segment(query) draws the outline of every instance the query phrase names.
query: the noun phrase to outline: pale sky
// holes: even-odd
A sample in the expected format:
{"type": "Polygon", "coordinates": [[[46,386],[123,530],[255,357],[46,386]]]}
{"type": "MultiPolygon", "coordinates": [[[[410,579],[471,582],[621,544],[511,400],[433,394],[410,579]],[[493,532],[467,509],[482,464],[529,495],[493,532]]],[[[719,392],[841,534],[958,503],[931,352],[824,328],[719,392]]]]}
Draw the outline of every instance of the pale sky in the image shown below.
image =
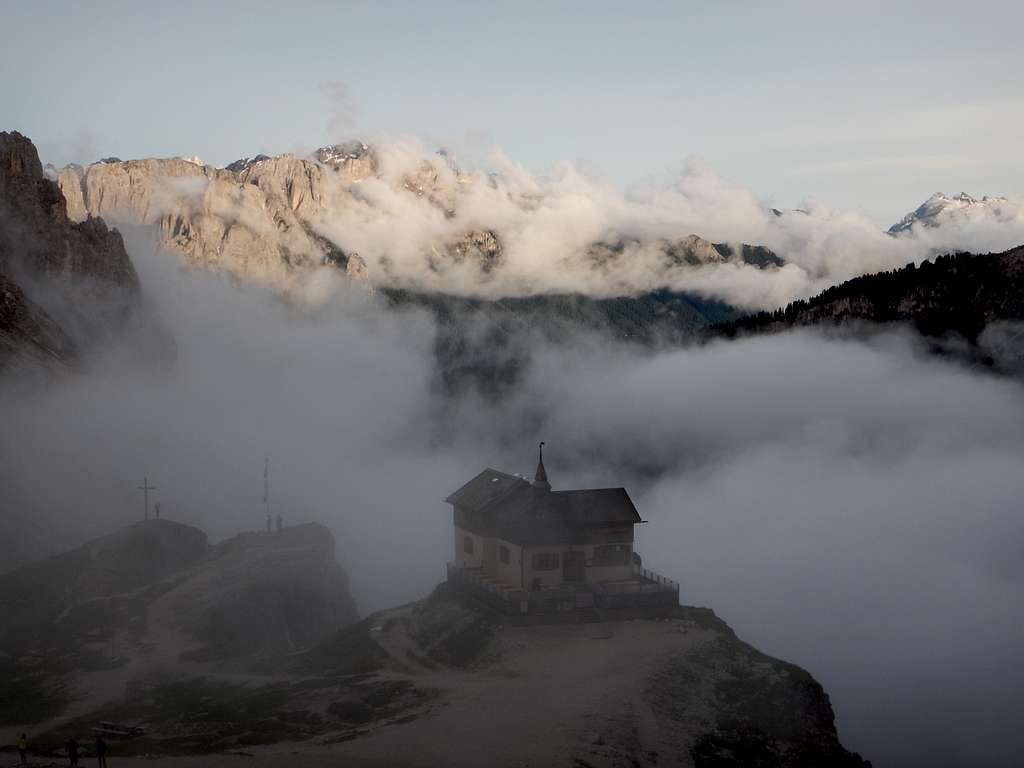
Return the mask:
{"type": "Polygon", "coordinates": [[[0,49],[0,129],[18,129],[35,140],[45,162],[87,162],[111,154],[122,158],[196,154],[216,165],[259,152],[300,151],[345,138],[411,135],[454,149],[465,164],[496,146],[535,172],[566,159],[624,188],[670,181],[689,157],[699,157],[725,178],[747,186],[770,204],[792,208],[810,197],[836,209],[861,211],[887,226],[936,191],[1024,196],[1024,44],[1024,2],[895,3],[740,2],[329,2],[219,3],[1,1],[5,43],[0,49]]]}

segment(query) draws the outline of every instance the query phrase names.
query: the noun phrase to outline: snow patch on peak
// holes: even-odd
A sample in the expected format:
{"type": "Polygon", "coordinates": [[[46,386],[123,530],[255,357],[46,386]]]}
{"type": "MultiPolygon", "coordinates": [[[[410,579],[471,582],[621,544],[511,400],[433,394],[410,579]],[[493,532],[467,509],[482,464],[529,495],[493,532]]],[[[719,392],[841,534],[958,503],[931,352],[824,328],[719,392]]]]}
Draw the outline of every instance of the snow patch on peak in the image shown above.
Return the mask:
{"type": "Polygon", "coordinates": [[[351,160],[358,160],[371,152],[369,145],[357,140],[353,140],[343,143],[321,147],[314,152],[314,157],[319,161],[326,164],[341,164],[351,160]]]}
{"type": "Polygon", "coordinates": [[[263,161],[273,159],[269,156],[264,154],[259,154],[253,157],[245,157],[230,163],[224,169],[235,173],[240,173],[263,161]]]}
{"type": "Polygon", "coordinates": [[[903,217],[900,221],[889,228],[888,232],[894,235],[910,232],[915,226],[928,227],[938,227],[944,224],[957,222],[962,223],[989,218],[999,221],[1018,218],[1024,215],[1024,207],[1001,196],[984,196],[978,199],[965,192],[952,196],[948,196],[941,192],[936,192],[915,210],[903,217]]]}

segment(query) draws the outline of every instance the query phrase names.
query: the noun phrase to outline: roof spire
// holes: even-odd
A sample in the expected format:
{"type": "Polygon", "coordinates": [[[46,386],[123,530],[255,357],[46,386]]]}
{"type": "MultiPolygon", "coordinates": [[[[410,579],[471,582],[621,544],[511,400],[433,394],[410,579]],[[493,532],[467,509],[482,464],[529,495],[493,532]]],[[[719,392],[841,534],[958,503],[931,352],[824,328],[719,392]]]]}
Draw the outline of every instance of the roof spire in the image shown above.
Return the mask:
{"type": "Polygon", "coordinates": [[[546,471],[543,462],[543,447],[545,444],[543,441],[539,443],[539,459],[537,468],[532,485],[536,488],[547,490],[551,490],[551,486],[548,480],[546,471]]]}

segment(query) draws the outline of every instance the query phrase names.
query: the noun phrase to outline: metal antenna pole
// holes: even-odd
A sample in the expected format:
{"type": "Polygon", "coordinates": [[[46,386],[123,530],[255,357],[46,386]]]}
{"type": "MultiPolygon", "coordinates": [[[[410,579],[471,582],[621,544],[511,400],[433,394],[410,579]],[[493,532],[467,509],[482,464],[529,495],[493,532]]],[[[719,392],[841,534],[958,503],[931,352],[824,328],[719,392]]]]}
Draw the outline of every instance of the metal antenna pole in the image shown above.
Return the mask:
{"type": "Polygon", "coordinates": [[[266,513],[269,517],[270,513],[269,498],[269,457],[265,457],[264,485],[264,499],[263,497],[266,513]]]}
{"type": "Polygon", "coordinates": [[[151,486],[148,482],[148,477],[144,477],[144,481],[143,485],[137,488],[144,491],[144,519],[148,521],[148,492],[151,490],[156,490],[156,486],[151,486]]]}

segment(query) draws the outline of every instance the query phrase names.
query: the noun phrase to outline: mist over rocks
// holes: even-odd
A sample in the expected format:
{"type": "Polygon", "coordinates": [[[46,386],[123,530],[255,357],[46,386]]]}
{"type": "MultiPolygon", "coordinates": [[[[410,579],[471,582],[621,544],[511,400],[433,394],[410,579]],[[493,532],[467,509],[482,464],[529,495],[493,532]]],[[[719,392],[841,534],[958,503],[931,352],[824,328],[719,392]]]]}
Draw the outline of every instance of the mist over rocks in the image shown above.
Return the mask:
{"type": "Polygon", "coordinates": [[[29,139],[16,132],[1,132],[0,137],[0,203],[3,207],[5,231],[0,264],[5,270],[24,269],[33,277],[57,277],[65,275],[75,279],[97,278],[130,296],[138,295],[138,279],[119,234],[110,230],[102,220],[85,217],[70,222],[65,200],[57,185],[44,176],[38,153],[29,139]]]}
{"type": "Polygon", "coordinates": [[[67,215],[66,201],[57,184],[45,175],[36,150],[29,139],[16,132],[0,133],[0,280],[3,308],[0,317],[0,367],[17,366],[24,372],[60,373],[87,362],[81,352],[95,349],[119,334],[129,331],[148,347],[147,357],[165,359],[173,354],[173,343],[163,332],[157,319],[148,314],[137,274],[118,231],[110,229],[102,219],[90,216],[74,222],[67,215]]]}
{"type": "Polygon", "coordinates": [[[22,290],[13,280],[0,273],[0,366],[35,367],[64,370],[76,354],[73,343],[56,322],[46,313],[44,309],[27,298],[22,290]]]}
{"type": "MultiPolygon", "coordinates": [[[[345,571],[335,559],[333,536],[323,525],[310,524],[242,533],[211,547],[203,530],[166,519],[151,519],[130,525],[66,552],[0,575],[0,604],[6,620],[0,631],[0,668],[4,677],[4,696],[0,696],[0,728],[33,724],[36,737],[44,722],[65,729],[74,718],[107,719],[123,699],[137,717],[153,699],[139,696],[140,690],[174,684],[189,686],[211,674],[219,685],[278,665],[282,657],[306,649],[358,618],[345,571]]],[[[186,722],[198,713],[178,704],[173,719],[186,722]]]]}
{"type": "MultiPolygon", "coordinates": [[[[0,648],[9,654],[31,648],[33,644],[50,644],[63,630],[55,622],[72,607],[110,595],[126,593],[155,582],[195,564],[206,556],[208,548],[207,535],[200,530],[167,520],[153,520],[134,524],[90,541],[74,549],[11,571],[0,576],[0,602],[5,618],[5,625],[0,636],[0,648]]],[[[70,645],[68,637],[59,642],[70,645]]]]}
{"type": "Polygon", "coordinates": [[[708,334],[730,337],[747,334],[777,332],[800,327],[811,327],[852,335],[865,335],[903,323],[924,336],[935,352],[1011,374],[1019,374],[1024,366],[1024,337],[1019,327],[1024,317],[1024,245],[999,254],[951,254],[897,270],[857,278],[831,288],[809,300],[795,302],[774,312],[753,314],[712,328],[708,334]]]}
{"type": "Polygon", "coordinates": [[[1018,468],[1024,424],[1020,384],[926,357],[921,342],[906,331],[859,339],[829,339],[809,331],[680,349],[649,349],[578,331],[557,345],[535,337],[532,363],[500,405],[471,389],[445,394],[434,386],[435,316],[409,305],[399,311],[330,270],[316,312],[298,311],[269,289],[204,270],[182,270],[174,257],[152,251],[145,232],[126,230],[142,283],[178,341],[178,361],[165,379],[140,376],[131,357],[112,356],[59,388],[17,395],[0,388],[0,407],[8,434],[28,437],[0,443],[0,482],[16,525],[22,510],[33,512],[4,542],[4,563],[72,545],[137,514],[139,476],[157,477],[164,513],[204,527],[217,539],[262,526],[262,470],[265,455],[272,455],[272,502],[290,523],[321,519],[330,527],[359,605],[369,612],[419,597],[441,578],[452,540],[440,502],[480,461],[528,473],[538,439],[559,447],[546,456],[555,487],[625,485],[651,524],[637,533],[647,564],[682,582],[686,602],[713,605],[744,638],[768,652],[802,662],[832,695],[843,743],[874,758],[935,744],[938,758],[951,741],[975,755],[954,724],[970,718],[990,752],[1013,753],[1001,715],[1021,705],[1006,687],[1021,616],[1009,596],[1019,576],[1013,546],[1021,531],[1014,500],[1023,495],[1018,468]],[[961,708],[940,694],[973,679],[982,692],[961,708]],[[886,674],[864,674],[863,648],[872,648],[886,674]],[[919,650],[946,637],[933,665],[919,650]],[[913,703],[925,682],[933,705],[913,703]],[[893,698],[903,702],[897,713],[877,705],[893,698]]]}
{"type": "Polygon", "coordinates": [[[349,577],[335,557],[335,542],[330,530],[320,524],[309,523],[276,530],[242,533],[213,547],[203,562],[161,599],[166,620],[184,629],[194,645],[183,652],[189,660],[204,661],[293,652],[309,647],[331,632],[358,619],[357,606],[349,590],[349,577]]]}
{"type": "MultiPolygon", "coordinates": [[[[175,368],[160,380],[140,375],[131,356],[110,351],[87,373],[62,386],[18,396],[0,389],[0,408],[9,434],[29,437],[0,444],[0,482],[16,535],[4,538],[6,564],[88,539],[97,524],[117,524],[135,515],[137,476],[158,471],[165,509],[202,525],[216,538],[259,526],[262,460],[269,453],[275,467],[274,493],[290,522],[325,519],[337,541],[358,604],[372,610],[422,596],[439,579],[452,542],[444,525],[429,511],[480,460],[528,473],[533,447],[542,438],[560,449],[551,456],[550,472],[560,486],[621,484],[630,488],[651,526],[639,533],[648,563],[682,582],[694,602],[712,604],[743,636],[766,651],[803,662],[834,698],[842,742],[870,756],[921,754],[922,744],[937,764],[951,752],[1016,754],[1006,713],[1019,711],[1013,652],[1019,646],[1020,613],[1013,595],[1021,523],[1011,514],[1023,490],[1018,466],[1024,432],[1020,385],[922,355],[925,344],[904,330],[865,340],[828,338],[811,331],[681,349],[637,347],[606,335],[564,327],[561,342],[528,335],[531,363],[498,403],[473,387],[443,393],[435,385],[436,314],[410,303],[390,306],[385,290],[366,291],[335,269],[313,268],[299,300],[282,301],[272,285],[234,278],[226,270],[182,270],[175,252],[154,251],[151,231],[124,229],[146,293],[179,342],[175,368]],[[961,705],[943,695],[951,688],[978,690],[961,705]],[[883,674],[864,673],[864,648],[871,649],[883,674]]],[[[764,244],[786,261],[781,267],[716,263],[713,273],[730,291],[756,277],[756,291],[795,276],[791,287],[808,285],[806,264],[824,281],[849,253],[858,265],[915,255],[939,240],[890,236],[852,216],[808,206],[807,212],[781,212],[779,231],[820,244],[821,261],[795,266],[792,253],[765,237],[738,241],[764,244]]],[[[358,183],[347,212],[361,227],[328,241],[345,253],[366,254],[367,274],[383,266],[358,239],[372,232],[402,241],[412,229],[385,233],[369,199],[387,202],[391,228],[450,226],[442,205],[372,176],[358,183]]],[[[623,243],[622,254],[611,252],[594,273],[604,289],[617,283],[623,264],[643,264],[643,244],[586,231],[583,255],[594,242],[623,243]]],[[[719,189],[705,223],[722,225],[735,193],[703,172],[680,182],[693,194],[719,189]]],[[[458,287],[462,275],[481,285],[479,264],[444,262],[443,284],[458,287]]],[[[317,204],[311,187],[279,188],[282,206],[317,204]]],[[[517,265],[516,237],[502,238],[500,265],[517,265]]],[[[564,201],[551,191],[538,192],[534,212],[564,201]]],[[[676,233],[703,232],[705,243],[737,242],[700,226],[676,233]]],[[[570,269],[552,284],[576,283],[570,269]]],[[[381,174],[395,161],[381,150],[381,174]]],[[[549,212],[553,231],[568,220],[549,212]]],[[[1008,237],[1012,229],[986,231],[988,237],[1008,237]]]]}
{"type": "Polygon", "coordinates": [[[109,631],[95,625],[107,620],[102,600],[116,597],[119,624],[133,623],[128,644],[144,649],[151,644],[167,662],[175,661],[175,654],[192,661],[212,661],[292,652],[309,646],[359,617],[349,589],[347,574],[335,557],[334,539],[329,529],[314,523],[241,533],[211,546],[203,530],[164,518],[137,522],[71,550],[0,575],[0,603],[9,621],[0,637],[0,648],[11,655],[51,646],[70,652],[77,638],[86,644],[109,639],[109,631]],[[174,646],[168,653],[162,653],[164,644],[174,646]]]}
{"type": "Polygon", "coordinates": [[[602,298],[626,297],[659,290],[688,293],[747,309],[773,309],[846,279],[915,262],[953,249],[981,252],[1005,249],[1024,242],[1022,205],[1002,197],[964,208],[928,216],[929,226],[905,222],[888,234],[860,215],[834,211],[811,199],[799,210],[779,210],[694,159],[667,187],[619,191],[565,163],[543,176],[531,174],[497,151],[489,155],[482,170],[462,170],[448,155],[429,152],[415,139],[380,139],[372,145],[357,141],[321,148],[307,157],[258,155],[217,170],[182,159],[117,161],[65,167],[58,176],[74,216],[99,215],[121,223],[145,223],[155,227],[157,243],[182,251],[191,262],[293,291],[306,282],[300,275],[325,263],[347,268],[372,286],[491,299],[573,293],[602,298]]]}
{"type": "Polygon", "coordinates": [[[291,266],[322,264],[325,253],[321,246],[306,230],[300,217],[313,215],[322,207],[322,167],[287,156],[254,161],[236,172],[198,165],[180,158],[93,164],[85,168],[73,166],[61,170],[59,181],[68,197],[74,217],[101,216],[116,222],[152,226],[157,244],[181,251],[191,263],[221,269],[238,277],[272,282],[284,280],[291,266]]]}

